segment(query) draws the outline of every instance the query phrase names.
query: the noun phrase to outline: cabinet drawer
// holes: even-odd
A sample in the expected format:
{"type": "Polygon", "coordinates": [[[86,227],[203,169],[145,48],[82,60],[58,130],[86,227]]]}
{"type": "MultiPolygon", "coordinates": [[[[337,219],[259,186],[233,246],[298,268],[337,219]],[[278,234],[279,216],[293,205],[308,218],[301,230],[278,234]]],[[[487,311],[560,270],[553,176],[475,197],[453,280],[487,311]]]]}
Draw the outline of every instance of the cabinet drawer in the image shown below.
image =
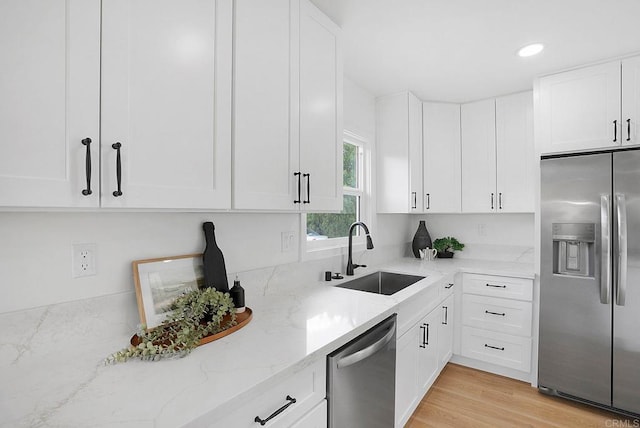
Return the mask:
{"type": "Polygon", "coordinates": [[[463,292],[468,293],[497,297],[531,301],[533,292],[533,281],[529,279],[501,276],[474,274],[464,274],[463,279],[463,292]]]}
{"type": "Polygon", "coordinates": [[[327,402],[323,399],[321,403],[312,410],[306,414],[290,428],[327,428],[328,421],[327,406],[327,402]]]}
{"type": "Polygon", "coordinates": [[[527,372],[531,371],[531,339],[519,336],[510,335],[486,330],[463,326],[462,335],[462,354],[463,356],[527,372]]]}
{"type": "Polygon", "coordinates": [[[468,294],[463,294],[463,324],[467,326],[522,336],[531,336],[532,316],[532,306],[531,302],[520,301],[468,294]]]}
{"type": "Polygon", "coordinates": [[[219,421],[212,421],[212,427],[254,428],[260,424],[254,421],[257,416],[264,420],[283,406],[289,403],[287,396],[293,398],[297,401],[290,405],[281,413],[269,421],[267,425],[271,428],[280,428],[289,427],[296,421],[303,417],[323,400],[326,394],[326,363],[324,359],[320,359],[315,363],[288,377],[272,384],[256,388],[256,393],[253,398],[242,405],[219,421]]]}

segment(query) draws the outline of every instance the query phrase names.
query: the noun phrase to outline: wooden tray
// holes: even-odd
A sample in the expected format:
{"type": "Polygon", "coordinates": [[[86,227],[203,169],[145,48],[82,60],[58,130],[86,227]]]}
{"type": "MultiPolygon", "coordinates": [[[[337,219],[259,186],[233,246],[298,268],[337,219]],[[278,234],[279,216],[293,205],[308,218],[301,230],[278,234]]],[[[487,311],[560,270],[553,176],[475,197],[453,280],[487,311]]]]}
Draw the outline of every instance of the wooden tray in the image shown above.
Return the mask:
{"type": "MultiPolygon", "coordinates": [[[[251,321],[252,317],[252,310],[248,307],[246,307],[245,311],[241,313],[236,313],[236,320],[237,324],[225,330],[215,334],[205,337],[200,340],[199,346],[203,345],[222,338],[244,327],[251,321]]],[[[138,335],[134,334],[129,342],[134,346],[136,346],[140,343],[140,339],[138,335]]],[[[226,317],[222,319],[224,323],[226,317]]]]}

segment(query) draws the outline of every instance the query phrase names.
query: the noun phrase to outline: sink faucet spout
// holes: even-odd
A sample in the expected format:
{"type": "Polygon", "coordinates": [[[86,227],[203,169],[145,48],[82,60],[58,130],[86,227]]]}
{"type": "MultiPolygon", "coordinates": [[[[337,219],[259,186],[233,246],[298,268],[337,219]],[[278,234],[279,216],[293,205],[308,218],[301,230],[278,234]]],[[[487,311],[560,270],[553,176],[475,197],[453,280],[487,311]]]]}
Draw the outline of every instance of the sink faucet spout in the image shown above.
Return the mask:
{"type": "Polygon", "coordinates": [[[346,275],[350,276],[354,276],[354,269],[361,267],[366,267],[366,265],[362,265],[354,264],[352,260],[352,244],[353,232],[358,225],[363,228],[365,232],[366,236],[366,248],[369,250],[373,249],[374,247],[370,234],[369,230],[365,223],[361,222],[355,222],[349,227],[348,248],[348,261],[346,271],[346,275]]]}

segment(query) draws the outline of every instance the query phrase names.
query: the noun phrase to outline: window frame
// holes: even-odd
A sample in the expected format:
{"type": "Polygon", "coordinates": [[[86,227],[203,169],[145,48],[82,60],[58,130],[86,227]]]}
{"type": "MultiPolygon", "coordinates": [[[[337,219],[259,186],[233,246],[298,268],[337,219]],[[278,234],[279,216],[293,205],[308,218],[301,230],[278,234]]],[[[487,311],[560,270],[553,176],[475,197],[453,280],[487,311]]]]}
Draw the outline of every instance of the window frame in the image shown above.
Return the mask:
{"type": "MultiPolygon", "coordinates": [[[[360,197],[360,202],[357,210],[359,215],[359,221],[363,221],[369,226],[371,223],[371,176],[372,172],[371,165],[371,147],[369,141],[362,136],[348,130],[344,130],[342,140],[342,147],[345,143],[355,145],[358,149],[357,153],[358,171],[358,188],[352,188],[343,185],[343,195],[352,195],[360,197]]],[[[331,238],[324,240],[307,241],[307,215],[305,212],[301,217],[302,259],[320,258],[332,255],[342,254],[348,246],[348,237],[331,238]]],[[[364,249],[366,243],[361,228],[357,228],[357,233],[353,237],[353,249],[364,249]]]]}

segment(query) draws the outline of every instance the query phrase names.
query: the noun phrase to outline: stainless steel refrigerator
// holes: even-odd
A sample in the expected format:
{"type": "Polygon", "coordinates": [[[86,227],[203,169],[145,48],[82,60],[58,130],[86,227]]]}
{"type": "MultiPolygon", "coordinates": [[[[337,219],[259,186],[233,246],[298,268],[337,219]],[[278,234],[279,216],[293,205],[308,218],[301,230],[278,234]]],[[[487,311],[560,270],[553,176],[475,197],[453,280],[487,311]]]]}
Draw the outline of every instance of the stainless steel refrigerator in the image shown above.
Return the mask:
{"type": "Polygon", "coordinates": [[[640,414],[640,150],[614,151],[561,156],[543,156],[541,163],[541,263],[540,286],[539,391],[634,415],[640,414]]]}

